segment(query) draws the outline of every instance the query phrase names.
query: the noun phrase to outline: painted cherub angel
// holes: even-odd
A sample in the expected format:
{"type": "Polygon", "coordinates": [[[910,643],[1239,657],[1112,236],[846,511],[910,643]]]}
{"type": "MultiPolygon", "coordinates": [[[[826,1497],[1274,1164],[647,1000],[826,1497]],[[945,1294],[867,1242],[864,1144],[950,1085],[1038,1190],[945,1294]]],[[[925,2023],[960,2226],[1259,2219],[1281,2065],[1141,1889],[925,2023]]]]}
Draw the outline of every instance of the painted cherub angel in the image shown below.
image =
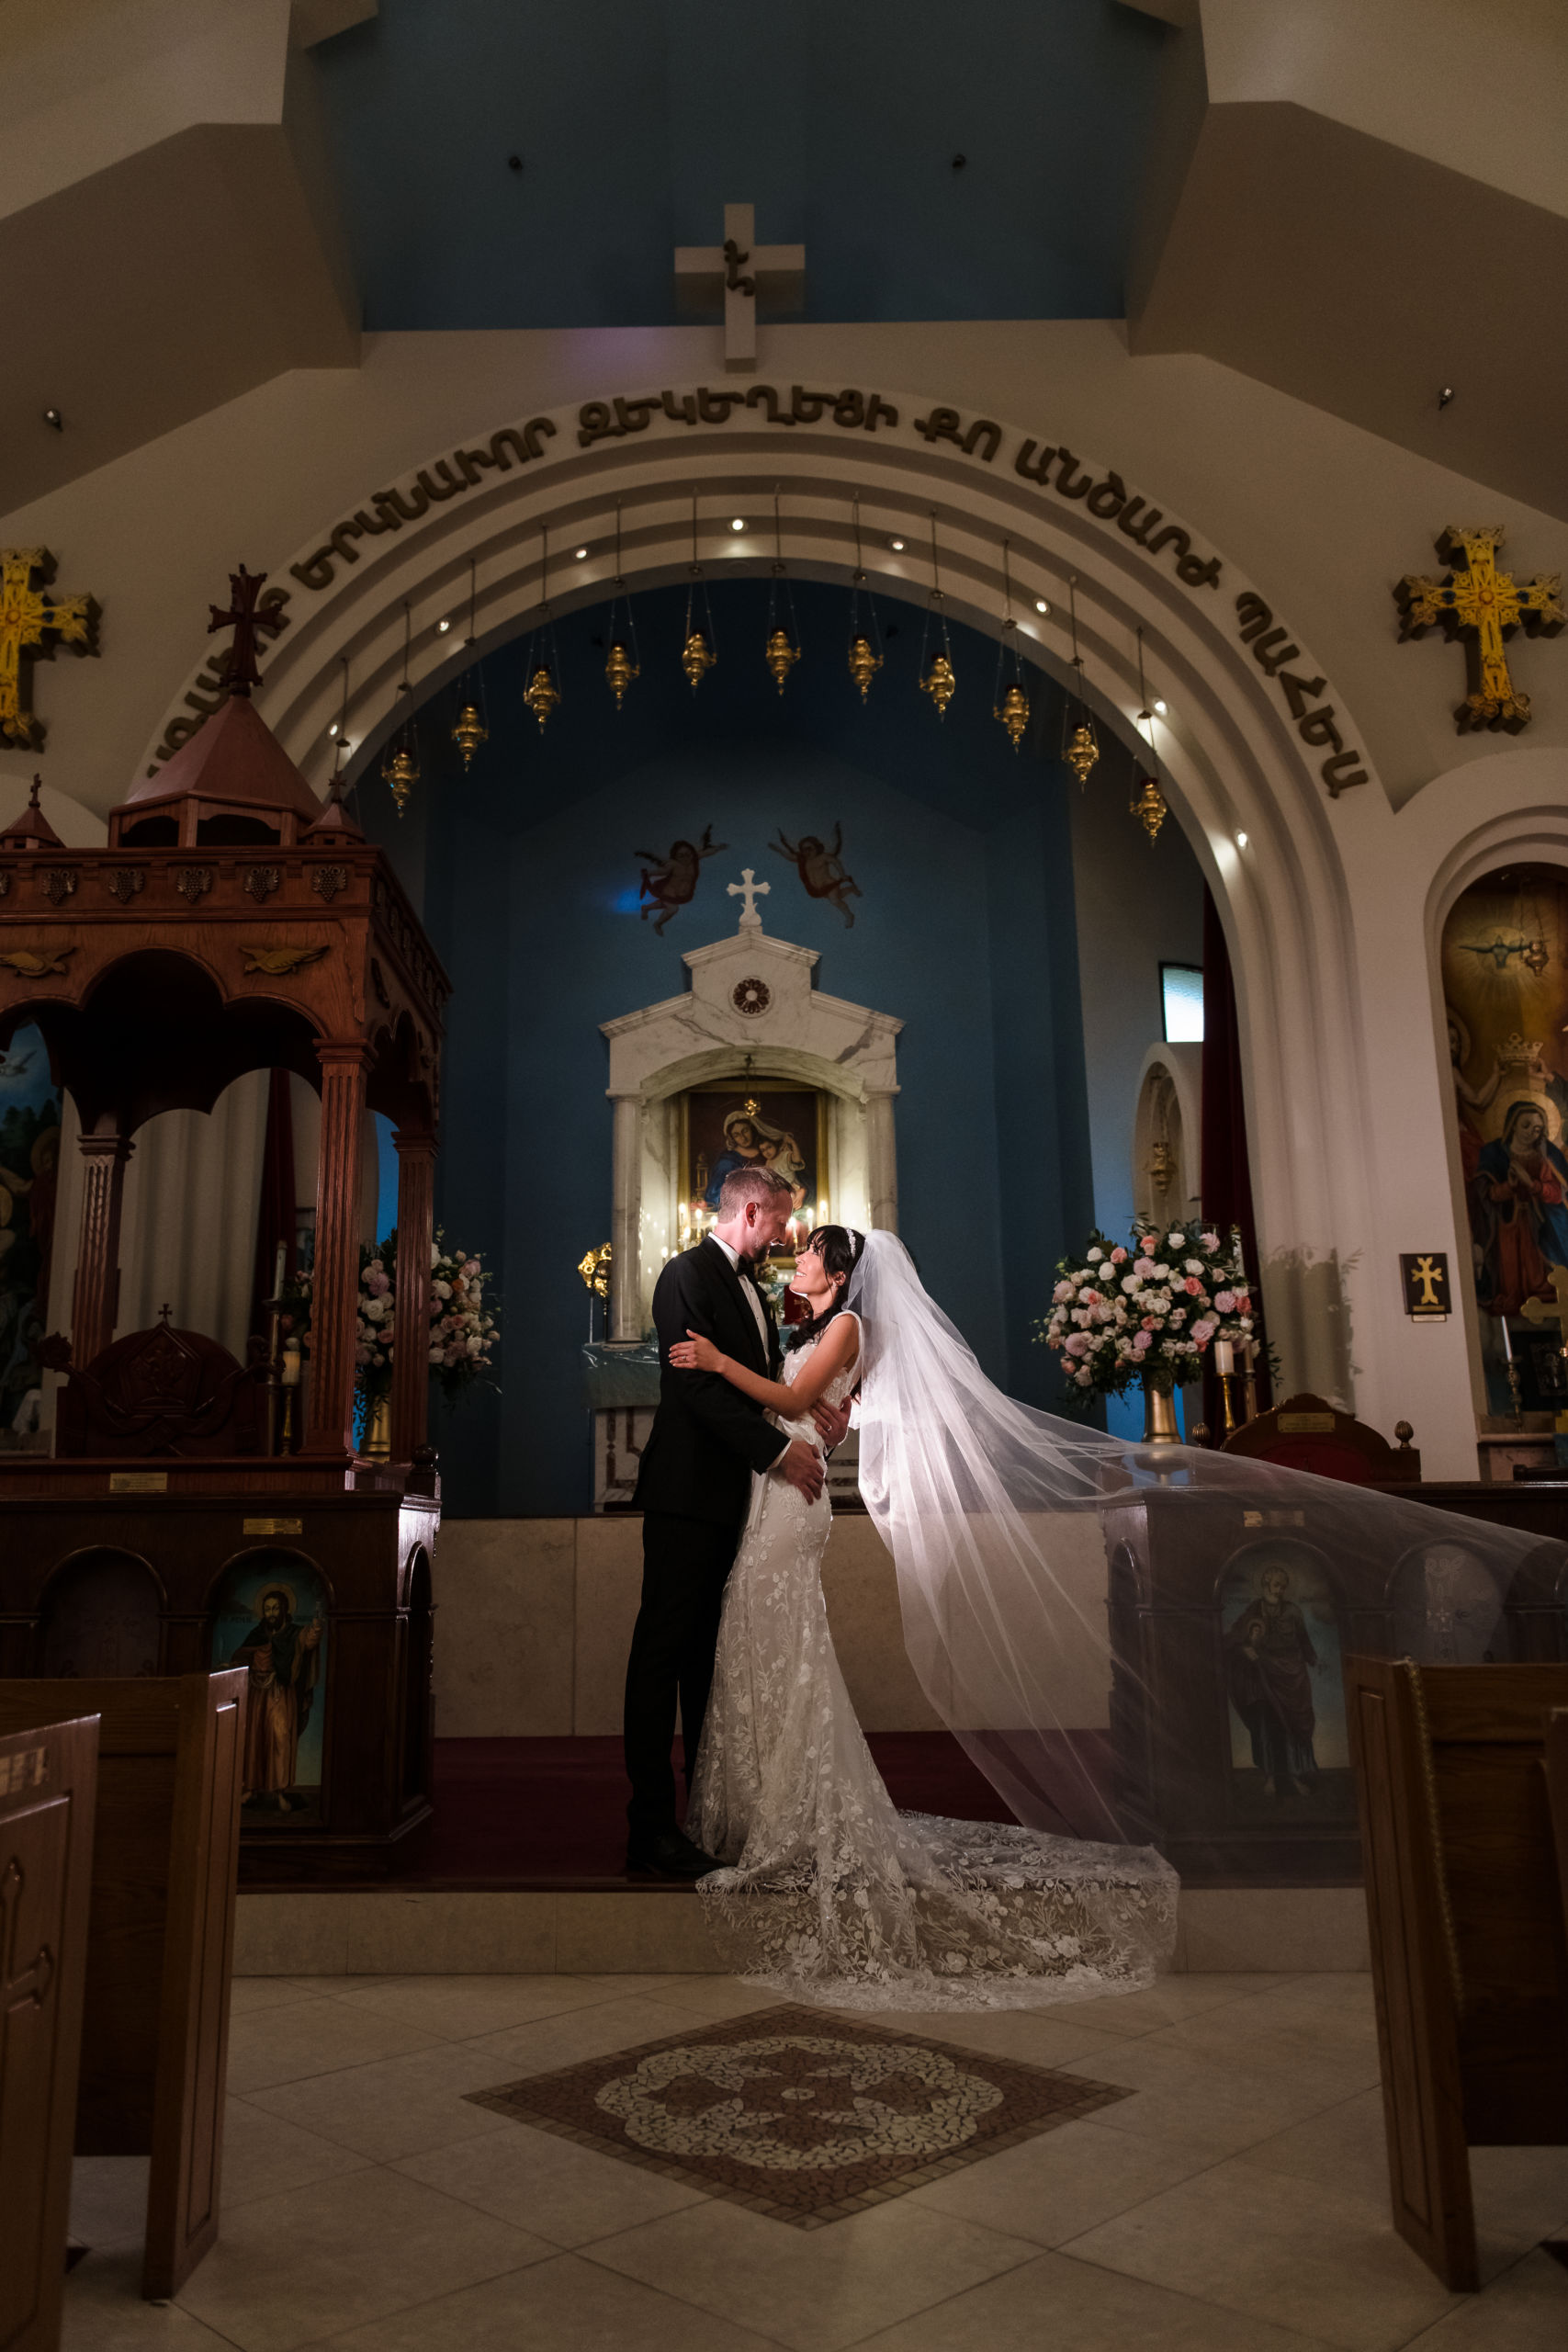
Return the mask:
{"type": "Polygon", "coordinates": [[[655,906],[660,910],[654,924],[655,934],[661,934],[675,912],[694,898],[702,861],[725,851],[728,845],[712,842],[712,824],[705,827],[700,843],[678,838],[671,845],[667,857],[639,848],[634,854],[646,862],[641,877],[639,913],[644,920],[655,906]]]}
{"type": "Polygon", "coordinates": [[[795,864],[802,884],[809,896],[828,901],[842,915],[847,926],[852,927],[855,917],[846,899],[863,895],[842,864],[841,824],[835,823],[833,844],[829,847],[815,835],[803,835],[797,844],[790,844],[781,827],[779,837],[768,846],[795,864]]]}

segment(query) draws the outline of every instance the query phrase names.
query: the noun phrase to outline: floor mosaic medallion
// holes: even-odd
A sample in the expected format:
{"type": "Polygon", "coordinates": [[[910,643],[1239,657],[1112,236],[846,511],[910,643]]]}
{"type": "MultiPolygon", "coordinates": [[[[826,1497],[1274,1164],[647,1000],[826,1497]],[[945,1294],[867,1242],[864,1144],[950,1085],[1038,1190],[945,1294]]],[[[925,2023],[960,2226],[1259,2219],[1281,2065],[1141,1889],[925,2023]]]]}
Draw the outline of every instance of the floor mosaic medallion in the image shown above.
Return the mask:
{"type": "Polygon", "coordinates": [[[778,2007],[468,2096],[482,2107],[808,2230],[855,2213],[1129,2096],[1124,2089],[805,2007],[778,2007]]]}

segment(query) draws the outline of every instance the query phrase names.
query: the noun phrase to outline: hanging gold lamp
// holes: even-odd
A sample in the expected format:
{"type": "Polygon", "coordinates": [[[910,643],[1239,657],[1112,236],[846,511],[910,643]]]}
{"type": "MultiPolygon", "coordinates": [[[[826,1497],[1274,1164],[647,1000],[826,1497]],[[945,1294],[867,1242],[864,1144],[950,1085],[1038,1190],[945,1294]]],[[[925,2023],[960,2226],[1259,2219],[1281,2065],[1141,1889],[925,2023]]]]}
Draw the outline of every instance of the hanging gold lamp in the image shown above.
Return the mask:
{"type": "Polygon", "coordinates": [[[766,641],[765,662],[782,696],[790,672],[800,658],[799,649],[792,644],[787,630],[781,626],[773,629],[766,641]]]}
{"type": "Polygon", "coordinates": [[[705,673],[716,665],[716,657],[710,599],[698,554],[697,499],[694,492],[692,506],[692,560],[688,568],[689,578],[688,597],[681,665],[685,677],[694,694],[705,673]],[[699,590],[703,601],[700,609],[697,604],[699,590]],[[705,616],[706,629],[700,623],[705,616]]]}
{"type": "Polygon", "coordinates": [[[403,815],[420,773],[416,756],[407,745],[400,744],[384,763],[381,772],[383,779],[389,786],[400,817],[403,815]]]}
{"type": "Polygon", "coordinates": [[[535,668],[523,697],[525,704],[536,716],[542,734],[548,719],[561,700],[560,691],[555,683],[548,665],[541,661],[535,668]]]}
{"type": "Polygon", "coordinates": [[[1028,726],[1031,707],[1024,683],[1015,620],[1010,606],[1010,541],[1002,541],[1004,584],[1004,619],[998,647],[997,674],[993,698],[993,716],[1001,724],[1016,754],[1028,726]],[[1010,652],[1013,676],[1003,692],[1001,685],[1010,652]]]}
{"type": "Polygon", "coordinates": [[[462,706],[451,730],[452,739],[460,751],[465,772],[470,767],[475,752],[488,738],[488,729],[483,722],[478,707],[473,702],[466,702],[462,706]]]}
{"type": "Polygon", "coordinates": [[[1077,778],[1081,788],[1087,786],[1089,775],[1101,756],[1092,717],[1082,699],[1083,662],[1077,638],[1076,620],[1076,574],[1069,576],[1069,608],[1071,640],[1071,662],[1076,674],[1077,725],[1069,727],[1075,705],[1070,701],[1064,703],[1062,758],[1077,778]]]}
{"type": "Polygon", "coordinates": [[[931,510],[931,531],[933,585],[929,595],[926,620],[922,635],[919,672],[917,682],[919,690],[928,695],[942,718],[956,691],[956,680],[940,579],[935,523],[935,510],[931,510]],[[927,650],[931,639],[933,617],[936,623],[940,640],[927,665],[927,650]]]}
{"type": "Polygon", "coordinates": [[[852,682],[859,689],[863,702],[868,697],[870,683],[883,665],[883,657],[874,651],[868,637],[863,632],[851,637],[848,656],[848,668],[852,682]]]}
{"type": "Polygon", "coordinates": [[[1151,775],[1143,775],[1134,772],[1134,794],[1129,805],[1130,813],[1139,819],[1152,844],[1156,842],[1167,815],[1168,807],[1156,778],[1151,775]]]}
{"type": "Polygon", "coordinates": [[[640,676],[640,660],[635,616],[622,572],[621,533],[621,505],[617,503],[615,513],[615,571],[608,625],[609,640],[604,667],[604,677],[614,697],[617,712],[622,711],[627,685],[640,676]],[[617,617],[624,606],[624,617],[617,626],[617,617]]]}
{"type": "Polygon", "coordinates": [[[778,495],[775,491],[773,501],[775,535],[775,556],[772,565],[764,660],[781,697],[790,673],[802,656],[793,594],[782,552],[782,532],[778,495]],[[781,605],[787,610],[787,627],[781,605]]]}
{"type": "Polygon", "coordinates": [[[640,675],[640,665],[633,662],[627,648],[620,639],[615,637],[609,644],[604,667],[604,674],[618,710],[623,707],[625,695],[629,684],[640,675]]]}

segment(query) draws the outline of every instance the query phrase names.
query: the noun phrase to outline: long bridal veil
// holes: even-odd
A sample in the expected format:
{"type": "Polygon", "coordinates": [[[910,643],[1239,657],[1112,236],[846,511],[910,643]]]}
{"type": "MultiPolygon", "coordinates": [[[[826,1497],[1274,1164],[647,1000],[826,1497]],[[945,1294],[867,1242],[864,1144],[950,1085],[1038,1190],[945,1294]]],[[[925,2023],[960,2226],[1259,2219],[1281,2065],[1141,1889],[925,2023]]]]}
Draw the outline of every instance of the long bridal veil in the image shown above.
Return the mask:
{"type": "Polygon", "coordinates": [[[860,1490],[895,1562],[908,1653],[928,1700],[1024,1825],[1037,1830],[1138,1846],[1157,1836],[1161,1777],[1214,1787],[1251,1732],[1253,1777],[1265,1785],[1313,1769],[1311,1694],[1324,1646],[1301,1617],[1301,1662],[1288,1657],[1292,1560],[1298,1595],[1323,1562],[1337,1592],[1359,1597],[1334,1634],[1348,1645],[1416,1647],[1436,1623],[1441,1656],[1518,1655],[1518,1589],[1561,1592],[1564,1546],[1379,1491],[1206,1450],[1137,1445],[1029,1407],[1001,1393],[923,1285],[897,1237],[872,1231],[851,1282],[848,1303],[861,1316],[860,1490]],[[1156,1526],[1161,1556],[1183,1562],[1182,1589],[1162,1597],[1169,1622],[1157,1643],[1145,1637],[1162,1596],[1150,1586],[1148,1530],[1156,1526]],[[1233,1567],[1250,1544],[1252,1595],[1233,1567]],[[1144,1527],[1143,1552],[1119,1532],[1144,1527]]]}

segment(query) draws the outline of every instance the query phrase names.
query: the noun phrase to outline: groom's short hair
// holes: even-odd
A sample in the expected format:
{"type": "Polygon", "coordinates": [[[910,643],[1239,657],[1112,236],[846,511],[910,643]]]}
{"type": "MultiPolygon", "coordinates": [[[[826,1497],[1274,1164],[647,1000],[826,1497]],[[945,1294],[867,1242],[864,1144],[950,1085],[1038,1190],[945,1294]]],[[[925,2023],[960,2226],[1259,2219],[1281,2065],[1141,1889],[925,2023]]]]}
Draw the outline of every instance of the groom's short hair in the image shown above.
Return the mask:
{"type": "Polygon", "coordinates": [[[751,1200],[761,1202],[781,1194],[792,1194],[792,1187],[785,1178],[764,1169],[752,1167],[735,1170],[727,1174],[721,1186],[718,1200],[718,1219],[725,1223],[740,1213],[745,1204],[751,1200]]]}

